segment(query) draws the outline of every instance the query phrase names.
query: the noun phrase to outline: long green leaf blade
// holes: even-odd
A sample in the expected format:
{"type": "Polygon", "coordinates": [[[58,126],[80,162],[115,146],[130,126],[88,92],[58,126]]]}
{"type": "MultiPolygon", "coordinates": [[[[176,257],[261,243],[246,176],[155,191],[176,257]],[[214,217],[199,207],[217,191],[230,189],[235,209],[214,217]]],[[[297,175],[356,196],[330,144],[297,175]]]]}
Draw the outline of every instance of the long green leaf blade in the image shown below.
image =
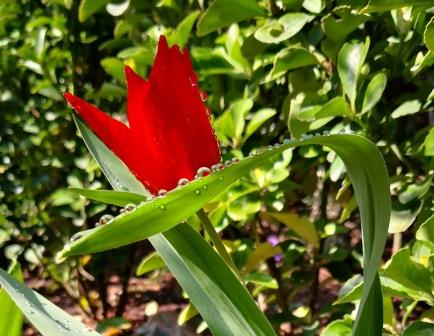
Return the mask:
{"type": "MultiPolygon", "coordinates": [[[[2,317],[0,320],[0,331],[10,336],[18,336],[22,335],[23,315],[20,310],[4,289],[0,289],[0,316],[2,317]]],[[[21,282],[23,281],[20,265],[15,261],[11,265],[8,273],[17,280],[21,282]]]]}
{"type": "MultiPolygon", "coordinates": [[[[258,155],[243,160],[239,163],[191,183],[183,188],[173,191],[163,198],[158,198],[140,205],[134,212],[120,216],[104,227],[86,231],[81,238],[66,246],[61,255],[66,256],[96,252],[120,246],[149,237],[156,233],[169,230],[195,212],[248,171],[259,166],[275,155],[295,146],[316,144],[329,147],[337,153],[345,164],[352,183],[360,211],[363,237],[364,267],[364,284],[362,297],[353,331],[353,335],[360,336],[365,335],[361,326],[374,321],[373,330],[381,331],[382,325],[379,321],[378,315],[382,305],[382,298],[378,294],[380,290],[377,272],[386,240],[391,207],[388,176],[385,164],[380,152],[372,142],[360,136],[351,134],[333,134],[293,140],[258,155]],[[113,237],[120,240],[113,243],[113,237]]],[[[97,159],[101,156],[98,146],[88,147],[97,159]]],[[[170,269],[177,267],[168,263],[170,269]]],[[[117,188],[116,184],[111,180],[112,185],[117,188]]]]}
{"type": "Polygon", "coordinates": [[[87,336],[98,336],[100,334],[86,327],[75,318],[69,315],[61,309],[39,294],[18,281],[2,269],[0,269],[0,284],[23,313],[26,317],[39,331],[43,336],[74,336],[78,335],[87,336]]]}

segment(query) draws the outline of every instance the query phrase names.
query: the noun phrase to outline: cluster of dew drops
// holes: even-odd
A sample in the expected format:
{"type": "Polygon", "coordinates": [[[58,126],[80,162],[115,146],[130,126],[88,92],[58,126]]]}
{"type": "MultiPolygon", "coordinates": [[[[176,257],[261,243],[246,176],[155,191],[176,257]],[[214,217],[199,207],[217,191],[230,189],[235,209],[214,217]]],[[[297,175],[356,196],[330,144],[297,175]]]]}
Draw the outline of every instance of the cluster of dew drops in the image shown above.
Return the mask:
{"type": "MultiPolygon", "coordinates": [[[[210,167],[202,167],[197,170],[194,180],[196,180],[224,169],[234,164],[239,163],[239,159],[235,157],[233,159],[215,164],[210,167]]],[[[164,198],[169,192],[164,189],[158,190],[157,197],[150,197],[136,206],[136,204],[128,204],[120,210],[120,214],[118,217],[131,212],[135,211],[137,207],[155,199],[164,198]]],[[[95,225],[98,226],[104,226],[116,218],[112,215],[104,214],[95,225]]],[[[302,134],[297,140],[308,140],[314,137],[323,136],[327,136],[332,133],[325,131],[321,134],[317,132],[315,135],[307,134],[302,134]]],[[[268,150],[272,150],[278,148],[282,145],[286,145],[292,142],[293,139],[284,138],[282,144],[278,143],[267,147],[268,150]]],[[[187,186],[191,181],[186,178],[181,178],[178,182],[177,189],[187,186]]],[[[355,134],[350,130],[343,129],[336,133],[341,134],[355,134]]],[[[157,207],[162,211],[166,210],[166,205],[161,204],[157,207]]],[[[78,240],[82,235],[76,235],[71,238],[71,240],[78,240]]],[[[200,195],[202,190],[196,189],[194,194],[200,195]]],[[[248,156],[249,158],[261,153],[258,150],[257,152],[248,156]]],[[[205,184],[201,189],[207,190],[207,186],[205,184]]],[[[218,179],[223,180],[222,175],[218,179]]]]}

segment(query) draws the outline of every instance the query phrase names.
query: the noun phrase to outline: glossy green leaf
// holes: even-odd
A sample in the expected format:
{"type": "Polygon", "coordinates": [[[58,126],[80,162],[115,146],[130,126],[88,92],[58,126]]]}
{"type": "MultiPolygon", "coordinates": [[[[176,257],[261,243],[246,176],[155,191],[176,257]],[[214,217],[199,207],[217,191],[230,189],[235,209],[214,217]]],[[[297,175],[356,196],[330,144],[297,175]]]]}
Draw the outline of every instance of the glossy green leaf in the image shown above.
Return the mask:
{"type": "Polygon", "coordinates": [[[226,336],[275,335],[273,330],[256,306],[250,295],[234,274],[201,236],[187,224],[180,224],[162,235],[158,235],[151,238],[151,242],[177,279],[189,295],[196,308],[205,319],[214,336],[226,336]]]}
{"type": "Polygon", "coordinates": [[[284,75],[288,71],[294,69],[316,64],[318,63],[316,57],[307,50],[302,48],[296,47],[290,47],[282,50],[276,55],[272,69],[267,77],[266,82],[270,82],[284,75]]]}
{"type": "MultiPolygon", "coordinates": [[[[4,334],[8,336],[21,336],[23,332],[22,328],[23,326],[23,315],[20,310],[4,289],[0,289],[0,331],[4,334]]],[[[15,260],[9,268],[8,273],[14,278],[20,282],[24,281],[23,279],[20,266],[15,260]]]]}
{"type": "Polygon", "coordinates": [[[358,42],[345,43],[338,55],[337,65],[338,73],[342,83],[344,93],[346,94],[350,101],[352,109],[355,112],[355,104],[357,93],[358,85],[361,69],[365,61],[368,51],[370,43],[369,36],[364,43],[358,42]]]}
{"type": "MultiPolygon", "coordinates": [[[[364,264],[364,288],[354,329],[354,335],[359,336],[365,335],[362,326],[372,320],[377,323],[371,323],[374,332],[382,329],[382,324],[379,320],[378,307],[382,308],[381,299],[381,289],[377,273],[381,259],[386,238],[390,214],[390,201],[388,175],[381,154],[374,144],[363,137],[351,134],[334,134],[332,135],[309,137],[285,142],[283,145],[245,159],[236,164],[192,182],[188,185],[172,191],[163,198],[156,198],[139,206],[135,211],[122,215],[104,226],[82,232],[83,236],[67,245],[61,253],[61,257],[72,255],[86,254],[109,249],[144,239],[152,234],[166,231],[161,235],[149,238],[152,244],[162,247],[156,250],[180,282],[192,298],[190,291],[194,291],[195,286],[189,284],[208,279],[201,278],[201,272],[193,274],[187,269],[186,260],[175,250],[186,248],[185,252],[191,262],[194,254],[189,254],[187,246],[200,243],[188,239],[199,240],[197,233],[189,235],[180,231],[191,231],[190,227],[183,225],[175,226],[200,209],[218,194],[249,171],[265,163],[270,158],[294,146],[317,144],[330,147],[340,156],[347,168],[359,207],[363,230],[364,264]],[[182,282],[180,276],[184,277],[182,282]]],[[[89,147],[97,160],[102,160],[101,155],[108,150],[100,141],[97,145],[94,141],[89,147]],[[101,152],[101,146],[106,148],[101,152]]],[[[212,314],[208,315],[197,302],[192,300],[209,325],[216,323],[212,314]]],[[[113,174],[107,174],[114,188],[119,188],[113,174]]],[[[213,299],[204,294],[195,301],[213,299]]],[[[89,144],[91,140],[87,131],[83,135],[89,144]]],[[[129,172],[123,165],[124,173],[129,172]]],[[[202,249],[196,249],[203,255],[202,249]]],[[[214,264],[207,262],[208,267],[214,264]]]]}
{"type": "Polygon", "coordinates": [[[2,269],[0,269],[0,284],[34,327],[44,336],[75,336],[79,335],[86,336],[96,336],[100,334],[90,329],[81,323],[78,319],[71,316],[39,294],[18,281],[2,269]]]}
{"type": "Polygon", "coordinates": [[[125,66],[123,62],[120,59],[112,57],[108,57],[101,60],[101,65],[107,73],[116,78],[119,82],[123,83],[125,80],[124,68],[125,66]]]}
{"type": "Polygon", "coordinates": [[[141,261],[136,270],[136,275],[139,276],[152,271],[158,269],[165,267],[166,265],[159,255],[155,253],[151,253],[151,254],[147,256],[141,261]]]}
{"type": "Polygon", "coordinates": [[[79,21],[82,22],[86,21],[88,18],[101,9],[111,0],[81,0],[79,7],[78,14],[79,21]]]}
{"type": "Polygon", "coordinates": [[[434,215],[430,217],[424,222],[422,224],[419,228],[416,233],[416,239],[427,242],[434,246],[434,215]]]}
{"type": "Polygon", "coordinates": [[[316,248],[319,248],[319,236],[313,223],[306,217],[291,213],[267,213],[272,217],[280,222],[284,224],[288,227],[304,240],[311,244],[316,248]]]}
{"type": "Polygon", "coordinates": [[[387,76],[383,73],[378,73],[372,78],[367,87],[364,97],[361,114],[363,114],[371,110],[380,100],[385,89],[387,82],[387,76]]]}
{"type": "Polygon", "coordinates": [[[421,321],[417,321],[413,323],[405,330],[403,336],[433,336],[434,334],[434,324],[432,323],[425,322],[421,321]]]}
{"type": "Polygon", "coordinates": [[[425,44],[431,52],[434,52],[434,18],[433,16],[427,25],[424,32],[424,42],[425,44]]]}
{"type": "Polygon", "coordinates": [[[352,321],[350,320],[336,320],[327,325],[324,329],[321,334],[321,336],[351,336],[352,334],[352,321]]]}
{"type": "Polygon", "coordinates": [[[416,113],[420,111],[422,106],[422,103],[418,100],[411,100],[403,103],[398,107],[391,113],[392,118],[396,119],[407,115],[411,115],[416,113]]]}
{"type": "Polygon", "coordinates": [[[208,8],[204,14],[200,19],[198,23],[198,30],[197,32],[198,36],[202,36],[221,28],[228,26],[233,23],[265,15],[266,11],[263,7],[259,6],[256,0],[215,0],[208,8]]]}
{"type": "Polygon", "coordinates": [[[434,297],[432,293],[432,277],[428,269],[424,267],[420,264],[412,260],[411,252],[409,248],[403,248],[396,253],[386,264],[382,273],[382,276],[391,280],[404,287],[404,290],[409,289],[409,294],[420,299],[422,299],[430,303],[434,301],[434,297]]]}
{"type": "Polygon", "coordinates": [[[170,40],[171,44],[172,44],[176,43],[180,48],[184,47],[187,43],[194,25],[200,13],[199,11],[194,11],[191,13],[180,22],[177,27],[174,36],[170,40]]]}
{"type": "Polygon", "coordinates": [[[276,114],[276,110],[271,108],[263,108],[253,113],[251,118],[246,128],[245,135],[244,133],[243,141],[245,141],[258,129],[262,126],[264,122],[265,122],[276,114]]]}
{"type": "Polygon", "coordinates": [[[433,5],[432,0],[370,0],[365,8],[361,9],[363,13],[367,13],[387,11],[394,9],[406,7],[430,7],[433,5]]]}
{"type": "Polygon", "coordinates": [[[429,132],[424,141],[424,155],[427,156],[434,156],[434,128],[431,128],[429,132]]]}
{"type": "Polygon", "coordinates": [[[248,274],[259,265],[267,259],[272,257],[283,252],[279,246],[272,246],[270,243],[266,242],[258,245],[250,256],[244,268],[244,273],[248,274]]]}
{"type": "Polygon", "coordinates": [[[335,97],[322,106],[315,114],[315,119],[320,119],[341,116],[346,117],[350,117],[352,113],[348,104],[343,97],[335,97]]]}
{"type": "Polygon", "coordinates": [[[279,43],[288,39],[294,36],[309,22],[315,17],[313,16],[302,13],[290,13],[281,17],[277,20],[273,20],[258,29],[254,34],[255,38],[261,42],[266,43],[279,43]]]}
{"type": "Polygon", "coordinates": [[[337,43],[343,41],[348,34],[349,34],[369,18],[369,15],[363,15],[359,13],[355,13],[350,6],[338,6],[333,9],[333,12],[323,17],[321,21],[324,33],[326,34],[327,38],[337,43]]]}
{"type": "Polygon", "coordinates": [[[94,201],[101,202],[118,206],[125,206],[130,203],[137,204],[141,202],[146,201],[146,196],[134,193],[126,192],[119,192],[111,190],[93,190],[81,188],[69,188],[69,190],[77,194],[85,197],[94,201]]]}

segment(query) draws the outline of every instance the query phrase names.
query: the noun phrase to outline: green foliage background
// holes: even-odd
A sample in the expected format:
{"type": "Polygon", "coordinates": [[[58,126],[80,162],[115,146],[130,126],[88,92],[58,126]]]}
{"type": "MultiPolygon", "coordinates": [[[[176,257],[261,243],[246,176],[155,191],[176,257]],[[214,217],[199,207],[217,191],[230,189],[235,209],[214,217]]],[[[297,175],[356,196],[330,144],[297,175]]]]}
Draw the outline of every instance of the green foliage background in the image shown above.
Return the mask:
{"type": "MultiPolygon", "coordinates": [[[[79,298],[83,295],[74,282],[81,277],[72,271],[74,265],[55,266],[54,256],[74,232],[94,226],[100,216],[116,209],[82,199],[66,187],[98,189],[107,186],[100,171],[77,136],[71,113],[61,96],[62,92],[71,91],[123,119],[126,106],[123,67],[128,64],[145,77],[152,64],[158,38],[162,33],[173,43],[188,47],[203,90],[207,93],[224,159],[242,158],[253,151],[301,134],[347,129],[364,135],[378,145],[387,162],[393,203],[389,242],[381,275],[385,296],[385,333],[402,334],[411,320],[432,319],[433,313],[434,232],[432,179],[434,166],[433,98],[434,27],[432,2],[428,1],[364,0],[201,1],[175,0],[110,2],[106,0],[2,1],[0,10],[0,265],[18,258],[79,298]]],[[[307,336],[308,329],[319,330],[318,318],[322,316],[331,322],[324,335],[346,335],[349,320],[340,320],[353,309],[350,303],[358,299],[361,245],[351,245],[351,237],[357,236],[358,217],[354,198],[341,160],[324,147],[308,146],[284,154],[277,160],[245,177],[210,206],[212,221],[232,242],[236,264],[251,276],[255,296],[264,292],[274,310],[292,313],[300,306],[311,308],[305,316],[293,318],[307,336]],[[333,278],[345,284],[339,299],[342,305],[331,307],[312,296],[307,301],[298,298],[306,288],[317,293],[319,267],[327,269],[333,278]],[[284,258],[283,265],[263,261],[276,252],[263,244],[270,235],[278,235],[284,258]]],[[[404,335],[418,335],[410,330],[427,328],[419,321],[404,335]]],[[[96,255],[92,269],[98,269],[96,255]]]]}

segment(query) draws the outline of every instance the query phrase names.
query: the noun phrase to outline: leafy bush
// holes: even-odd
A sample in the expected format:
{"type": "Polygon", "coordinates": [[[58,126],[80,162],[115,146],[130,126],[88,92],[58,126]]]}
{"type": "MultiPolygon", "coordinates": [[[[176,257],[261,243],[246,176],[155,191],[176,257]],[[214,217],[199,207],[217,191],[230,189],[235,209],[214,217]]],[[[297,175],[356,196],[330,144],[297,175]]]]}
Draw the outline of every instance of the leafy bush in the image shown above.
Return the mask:
{"type": "MultiPolygon", "coordinates": [[[[243,1],[130,1],[111,3],[103,0],[31,1],[0,2],[0,88],[0,140],[0,230],[1,264],[5,266],[17,258],[23,266],[25,275],[42,276],[77,300],[84,311],[101,320],[108,317],[104,294],[110,272],[103,268],[105,257],[113,261],[113,272],[127,279],[141,257],[151,249],[142,243],[87,257],[60,260],[59,256],[87,254],[136,242],[168,229],[150,239],[158,254],[149,254],[137,267],[138,274],[162,274],[166,264],[195,304],[186,306],[184,314],[199,311],[215,335],[268,333],[265,320],[232,274],[220,270],[226,266],[203,241],[187,224],[173,226],[188,218],[188,223],[196,229],[201,221],[194,214],[203,205],[213,226],[219,231],[243,280],[274,328],[283,334],[289,322],[295,334],[350,335],[362,292],[362,265],[367,286],[359,312],[365,310],[356,333],[392,335],[416,335],[432,332],[434,228],[432,179],[434,166],[433,100],[434,26],[432,1],[329,0],[243,1]],[[163,33],[171,44],[187,46],[211,112],[223,159],[241,162],[154,201],[168,209],[162,212],[145,204],[130,214],[118,216],[119,208],[140,203],[145,198],[133,194],[96,191],[109,188],[97,164],[78,137],[70,110],[61,95],[69,90],[125,121],[126,99],[124,68],[126,64],[146,78],[152,65],[158,39],[163,33]],[[215,289],[195,297],[197,273],[183,273],[173,265],[185,264],[188,244],[181,239],[187,233],[214,268],[201,270],[217,284],[215,289]],[[212,297],[225,297],[218,307],[223,319],[247,319],[250,328],[213,324],[212,297]],[[389,223],[374,216],[388,215],[388,186],[393,201],[383,262],[376,278],[377,260],[383,251],[381,230],[389,223]],[[369,151],[360,135],[374,143],[384,158],[390,178],[387,182],[374,146],[369,151]],[[104,214],[117,216],[107,226],[93,229],[104,214]],[[87,292],[91,289],[99,292],[100,302],[92,302],[87,292]],[[305,135],[336,133],[341,130],[354,134],[309,137],[305,135]],[[209,189],[198,197],[188,193],[205,186],[209,189]],[[95,275],[98,281],[87,281],[87,271],[95,275]],[[170,246],[182,257],[167,254],[170,246]],[[67,243],[76,232],[81,239],[67,243]],[[367,317],[376,317],[377,322],[365,322],[367,317]],[[249,154],[266,151],[250,159],[249,154]],[[103,309],[102,319],[95,311],[103,309]]],[[[46,334],[67,334],[74,322],[51,307],[46,324],[35,323],[31,316],[42,312],[28,312],[24,297],[10,294],[36,328],[46,334]],[[69,322],[59,327],[51,319],[69,322]]],[[[0,281],[8,293],[18,288],[36,309],[39,301],[2,271],[0,281]]],[[[78,121],[83,138],[99,141],[78,121]]],[[[116,314],[121,315],[124,308],[121,299],[116,314]]],[[[190,257],[197,266],[200,253],[190,257]]],[[[12,272],[20,278],[15,265],[12,272]]]]}

